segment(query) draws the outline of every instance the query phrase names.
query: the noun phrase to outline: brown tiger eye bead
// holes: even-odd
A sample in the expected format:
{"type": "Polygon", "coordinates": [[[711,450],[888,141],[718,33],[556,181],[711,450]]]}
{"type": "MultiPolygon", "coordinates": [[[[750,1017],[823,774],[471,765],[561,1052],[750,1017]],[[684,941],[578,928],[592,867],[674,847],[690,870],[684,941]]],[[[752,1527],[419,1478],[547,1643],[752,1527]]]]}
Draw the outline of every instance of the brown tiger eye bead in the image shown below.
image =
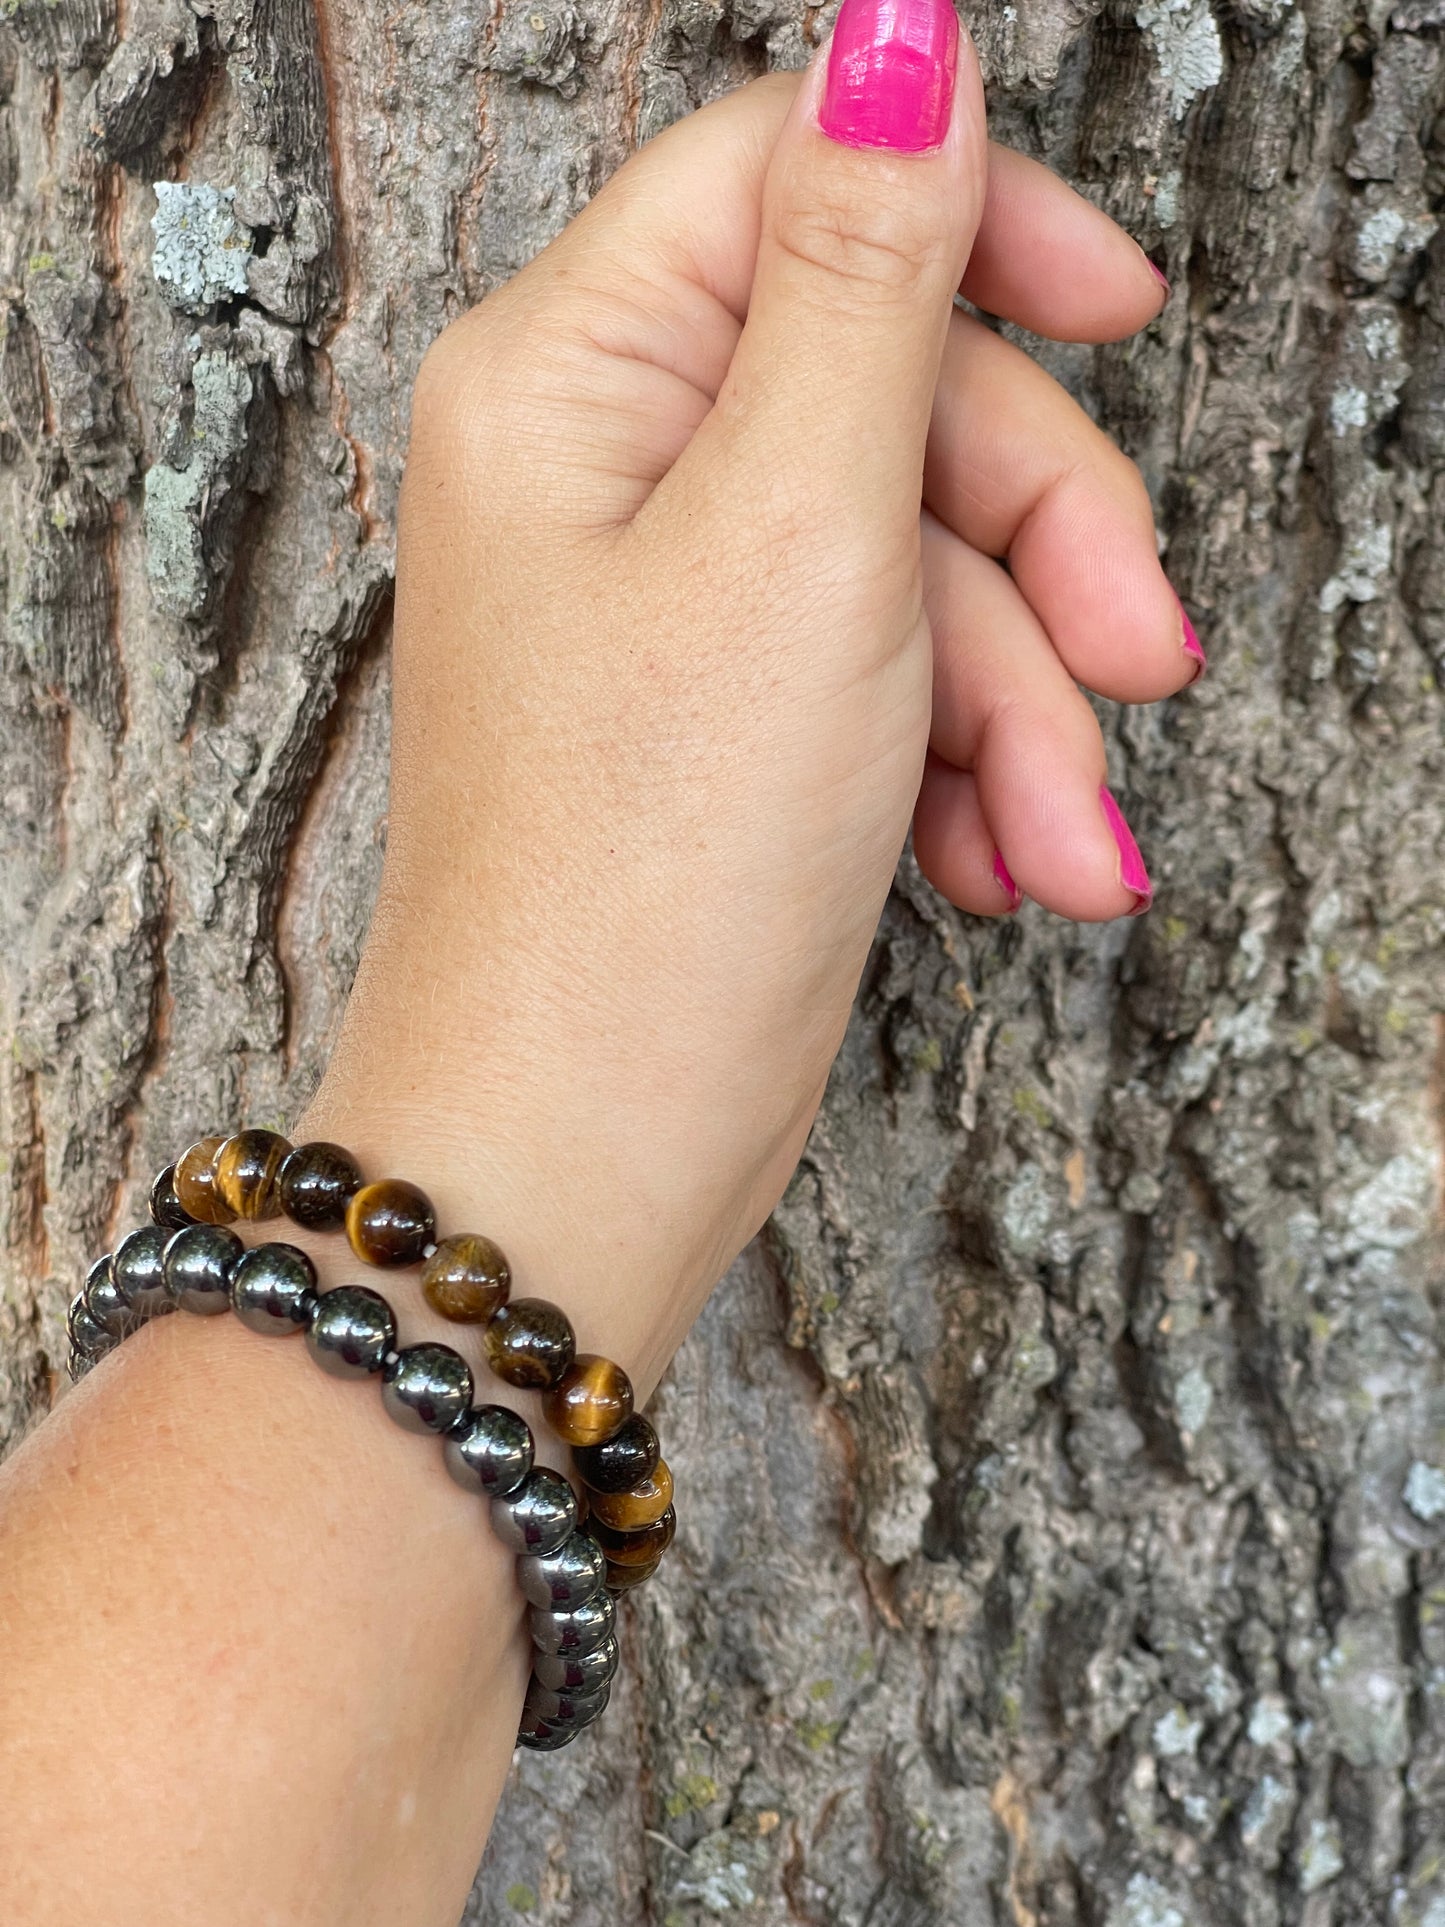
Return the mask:
{"type": "Polygon", "coordinates": [[[613,1436],[598,1446],[576,1449],[574,1456],[577,1469],[585,1484],[595,1492],[617,1493],[629,1490],[651,1474],[659,1461],[660,1451],[656,1433],[649,1421],[640,1414],[634,1414],[613,1436]]]}
{"type": "Polygon", "coordinates": [[[360,1167],[343,1147],[327,1141],[313,1141],[295,1147],[282,1163],[277,1182],[279,1201],[284,1212],[295,1223],[308,1229],[333,1229],[344,1225],[350,1201],[363,1185],[360,1167]]]}
{"type": "Polygon", "coordinates": [[[574,1446],[587,1447],[598,1445],[614,1435],[632,1414],[633,1390],[626,1373],[612,1361],[595,1354],[577,1354],[543,1404],[546,1417],[561,1439],[574,1446]]]}
{"type": "Polygon", "coordinates": [[[220,1194],[215,1181],[215,1167],[217,1156],[225,1140],[219,1136],[210,1136],[193,1143],[176,1164],[172,1188],[182,1209],[193,1222],[212,1224],[229,1224],[236,1215],[220,1194]]]}
{"type": "Polygon", "coordinates": [[[502,1380],[515,1386],[550,1390],[563,1376],[575,1355],[575,1338],[570,1322],[558,1307],[540,1299],[522,1297],[499,1307],[486,1328],[485,1343],[490,1367],[502,1380]]]}
{"type": "Polygon", "coordinates": [[[347,1207],[346,1224],[348,1239],[355,1254],[370,1264],[390,1268],[418,1263],[435,1236],[435,1213],[430,1201],[418,1187],[402,1179],[386,1179],[367,1184],[355,1193],[347,1207]]]}
{"type": "Polygon", "coordinates": [[[617,1531],[593,1517],[589,1519],[587,1530],[601,1547],[609,1563],[628,1566],[643,1564],[661,1556],[672,1542],[676,1525],[676,1511],[670,1506],[653,1523],[632,1531],[617,1531]]]}
{"type": "Polygon", "coordinates": [[[476,1234],[457,1234],[441,1241],[422,1271],[421,1284],[425,1298],[440,1315],[455,1322],[485,1324],[509,1296],[511,1279],[507,1260],[495,1242],[476,1234]]]}
{"type": "Polygon", "coordinates": [[[604,1585],[607,1591],[616,1594],[629,1590],[646,1582],[657,1572],[661,1563],[660,1553],[645,1563],[631,1565],[623,1564],[610,1559],[605,1560],[604,1575],[604,1585]]]}
{"type": "Polygon", "coordinates": [[[659,1520],[672,1504],[674,1491],[672,1476],[664,1460],[659,1460],[653,1472],[635,1486],[621,1493],[589,1493],[591,1502],[589,1517],[618,1532],[631,1532],[659,1520]]]}
{"type": "Polygon", "coordinates": [[[291,1149],[289,1142],[277,1133],[262,1129],[247,1129],[224,1141],[215,1161],[215,1187],[234,1217],[252,1222],[279,1216],[281,1206],[277,1193],[277,1179],[280,1168],[291,1149]]]}

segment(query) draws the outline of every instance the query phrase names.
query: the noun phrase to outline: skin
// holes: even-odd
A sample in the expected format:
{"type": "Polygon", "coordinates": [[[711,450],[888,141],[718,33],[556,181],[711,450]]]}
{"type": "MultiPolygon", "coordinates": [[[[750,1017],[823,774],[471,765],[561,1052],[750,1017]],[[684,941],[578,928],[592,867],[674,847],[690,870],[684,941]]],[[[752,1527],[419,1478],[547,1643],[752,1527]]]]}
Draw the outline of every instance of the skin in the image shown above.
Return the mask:
{"type": "MultiPolygon", "coordinates": [[[[1165,296],[1135,244],[1037,167],[986,145],[978,67],[964,42],[949,135],[938,151],[909,156],[828,141],[816,122],[822,70],[756,83],[651,142],[541,258],[438,341],[420,375],[400,525],[392,819],[381,901],[332,1067],[295,1135],[347,1142],[368,1171],[421,1178],[445,1228],[480,1227],[508,1251],[519,1290],[560,1301],[587,1345],[619,1359],[645,1399],[720,1274],[774,1205],[807,1137],[910,821],[928,874],[962,908],[1004,914],[995,849],[1031,897],[1069,917],[1110,918],[1134,907],[1098,797],[1104,746],[1077,681],[1129,702],[1173,694],[1194,676],[1138,474],[1030,361],[951,305],[953,292],[1059,339],[1110,340],[1148,323],[1165,296]]],[[[176,1316],[153,1324],[101,1363],[0,1471],[0,1786],[0,1918],[17,1923],[453,1923],[460,1913],[510,1761],[528,1654],[511,1562],[425,1444],[397,1433],[368,1389],[324,1379],[297,1344],[266,1344],[228,1320],[176,1316]]],[[[385,1281],[407,1342],[432,1335],[477,1353],[399,1274],[385,1281]]],[[[358,1273],[342,1249],[290,1231],[333,1283],[358,1273]]]]}

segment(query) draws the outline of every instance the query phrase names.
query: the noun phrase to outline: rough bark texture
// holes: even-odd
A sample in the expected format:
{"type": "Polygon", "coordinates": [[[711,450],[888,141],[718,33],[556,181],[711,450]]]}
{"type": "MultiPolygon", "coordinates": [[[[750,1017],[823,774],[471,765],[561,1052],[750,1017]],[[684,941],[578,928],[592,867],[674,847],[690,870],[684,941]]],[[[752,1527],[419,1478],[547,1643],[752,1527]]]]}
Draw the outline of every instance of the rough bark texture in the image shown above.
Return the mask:
{"type": "MultiPolygon", "coordinates": [[[[479,1924],[866,1923],[866,1927],[1445,1926],[1445,1411],[1439,1327],[1445,447],[1445,9],[1440,0],[1019,1],[974,11],[999,131],[1054,164],[1165,260],[1177,291],[1164,322],[1125,348],[1045,356],[1141,462],[1155,490],[1170,570],[1206,632],[1214,674],[1185,700],[1110,718],[1115,772],[1160,888],[1149,918],[1109,928],[977,925],[942,906],[905,862],[822,1120],[776,1223],[720,1291],[660,1398],[684,1508],[677,1557],[626,1613],[627,1676],[598,1742],[520,1765],[467,1918],[479,1924]]],[[[455,0],[0,0],[0,742],[4,763],[0,1438],[18,1436],[56,1393],[63,1305],[87,1257],[139,1214],[147,1174],[200,1129],[293,1116],[318,1075],[358,954],[385,833],[389,548],[413,372],[429,339],[555,233],[640,138],[764,64],[800,65],[829,15],[791,0],[455,0]]]]}

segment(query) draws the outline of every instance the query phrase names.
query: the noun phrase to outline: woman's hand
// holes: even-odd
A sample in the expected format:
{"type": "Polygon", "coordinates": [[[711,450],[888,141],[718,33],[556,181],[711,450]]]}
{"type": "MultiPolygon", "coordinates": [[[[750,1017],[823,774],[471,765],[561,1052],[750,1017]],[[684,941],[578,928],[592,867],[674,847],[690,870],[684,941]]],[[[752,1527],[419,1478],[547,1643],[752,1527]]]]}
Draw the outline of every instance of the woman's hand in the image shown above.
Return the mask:
{"type": "Polygon", "coordinates": [[[919,860],[956,904],[1003,915],[1023,892],[1073,918],[1109,918],[1147,905],[1149,880],[1104,783],[1104,744],[1076,680],[1134,702],[1177,691],[1203,666],[1158,561],[1150,505],[1136,470],[1034,363],[951,302],[958,286],[977,305],[1054,336],[1112,339],[1156,315],[1163,291],[1139,247],[1040,168],[987,145],[977,62],[946,0],[846,0],[829,63],[751,85],[652,141],[538,260],[439,339],[418,381],[400,532],[392,812],[382,899],[338,1055],[305,1128],[355,1141],[366,1162],[423,1175],[449,1222],[485,1220],[530,1290],[562,1299],[583,1331],[651,1384],[716,1278],[769,1212],[802,1151],[914,810],[919,860]]]}

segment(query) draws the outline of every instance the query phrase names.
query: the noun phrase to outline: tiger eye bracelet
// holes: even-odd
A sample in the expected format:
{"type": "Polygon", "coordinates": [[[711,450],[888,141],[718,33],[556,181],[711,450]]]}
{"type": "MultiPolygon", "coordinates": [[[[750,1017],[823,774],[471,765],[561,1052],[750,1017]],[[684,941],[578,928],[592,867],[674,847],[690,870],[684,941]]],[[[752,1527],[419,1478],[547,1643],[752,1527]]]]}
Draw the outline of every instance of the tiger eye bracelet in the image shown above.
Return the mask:
{"type": "Polygon", "coordinates": [[[598,1354],[580,1353],[567,1315],[547,1300],[511,1297],[511,1270],[497,1245],[481,1234],[454,1234],[437,1241],[435,1212],[426,1194],[404,1179],[366,1180],[351,1154],[331,1142],[292,1145],[278,1133],[251,1128],[229,1138],[203,1137],[156,1177],[149,1199],[152,1224],[93,1267],[67,1318],[74,1377],[146,1318],[177,1307],[198,1311],[233,1309],[253,1329],[277,1333],[304,1329],[314,1358],[340,1376],[381,1376],[383,1404],[407,1429],[440,1433],[452,1477],[493,1499],[493,1523],[505,1544],[519,1553],[518,1578],[532,1608],[531,1632],[536,1652],[518,1743],[541,1751],[563,1746],[601,1713],[616,1665],[612,1598],[655,1574],[676,1529],[672,1478],[649,1420],[633,1411],[633,1388],[623,1368],[598,1354]],[[532,1465],[532,1436],[524,1420],[505,1406],[473,1406],[471,1367],[444,1344],[395,1349],[396,1321],[384,1298],[363,1286],[342,1286],[320,1294],[305,1254],[280,1243],[246,1249],[229,1225],[284,1217],[309,1230],[344,1230],[352,1252],[369,1265],[387,1269],[420,1265],[423,1296],[440,1317],[479,1327],[486,1362],[506,1384],[540,1392],[548,1422],[571,1450],[588,1512],[579,1528],[576,1498],[566,1480],[532,1465]]]}

